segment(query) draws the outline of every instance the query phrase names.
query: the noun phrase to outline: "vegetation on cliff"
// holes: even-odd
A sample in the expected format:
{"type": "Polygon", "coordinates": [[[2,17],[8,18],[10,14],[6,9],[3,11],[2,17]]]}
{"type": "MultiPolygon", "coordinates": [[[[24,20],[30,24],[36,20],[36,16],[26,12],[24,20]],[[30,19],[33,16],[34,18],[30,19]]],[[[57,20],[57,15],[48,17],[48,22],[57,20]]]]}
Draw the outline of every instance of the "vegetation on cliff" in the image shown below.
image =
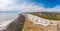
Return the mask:
{"type": "Polygon", "coordinates": [[[60,20],[60,13],[54,12],[38,12],[34,13],[29,13],[31,14],[42,18],[52,20],[56,20],[56,21],[60,20]]]}

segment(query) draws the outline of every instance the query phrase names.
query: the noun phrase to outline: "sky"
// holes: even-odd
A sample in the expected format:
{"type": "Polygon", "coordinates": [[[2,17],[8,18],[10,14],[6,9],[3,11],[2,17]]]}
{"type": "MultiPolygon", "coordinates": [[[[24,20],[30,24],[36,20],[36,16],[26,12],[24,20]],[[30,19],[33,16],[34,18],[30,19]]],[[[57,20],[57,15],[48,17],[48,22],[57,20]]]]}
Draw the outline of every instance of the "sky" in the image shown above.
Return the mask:
{"type": "Polygon", "coordinates": [[[25,12],[45,12],[43,11],[52,12],[60,12],[60,0],[0,0],[0,13],[2,11],[6,12],[5,11],[9,12],[8,11],[12,12],[10,11],[16,12],[14,11],[25,12]]]}

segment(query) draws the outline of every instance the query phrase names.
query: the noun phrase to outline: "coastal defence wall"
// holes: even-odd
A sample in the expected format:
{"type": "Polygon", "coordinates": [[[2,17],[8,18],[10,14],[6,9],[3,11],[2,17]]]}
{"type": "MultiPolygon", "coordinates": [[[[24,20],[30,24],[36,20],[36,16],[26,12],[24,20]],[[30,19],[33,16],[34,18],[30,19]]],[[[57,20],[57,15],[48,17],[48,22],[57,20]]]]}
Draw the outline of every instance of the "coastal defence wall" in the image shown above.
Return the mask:
{"type": "Polygon", "coordinates": [[[41,18],[34,15],[28,14],[26,14],[26,16],[29,20],[30,21],[34,23],[32,24],[35,24],[43,30],[41,31],[60,31],[60,24],[55,24],[58,23],[54,21],[41,18]]]}

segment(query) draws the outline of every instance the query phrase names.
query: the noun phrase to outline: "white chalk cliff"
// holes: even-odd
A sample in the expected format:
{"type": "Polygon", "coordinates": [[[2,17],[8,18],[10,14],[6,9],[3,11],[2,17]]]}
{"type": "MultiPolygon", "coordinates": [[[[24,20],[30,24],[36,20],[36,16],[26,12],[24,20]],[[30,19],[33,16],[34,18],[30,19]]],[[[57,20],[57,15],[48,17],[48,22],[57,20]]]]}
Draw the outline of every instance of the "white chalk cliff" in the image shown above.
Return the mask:
{"type": "Polygon", "coordinates": [[[60,23],[60,21],[57,21],[45,19],[39,17],[31,14],[26,14],[27,18],[29,18],[32,22],[36,24],[40,24],[45,26],[52,25],[56,25],[60,23]]]}

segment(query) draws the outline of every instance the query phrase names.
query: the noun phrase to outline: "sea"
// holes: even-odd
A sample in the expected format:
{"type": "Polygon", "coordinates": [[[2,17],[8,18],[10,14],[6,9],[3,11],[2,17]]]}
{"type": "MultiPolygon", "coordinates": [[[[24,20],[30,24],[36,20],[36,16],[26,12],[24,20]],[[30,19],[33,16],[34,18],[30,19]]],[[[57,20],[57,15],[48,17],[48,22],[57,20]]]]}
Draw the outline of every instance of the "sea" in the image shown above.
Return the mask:
{"type": "Polygon", "coordinates": [[[18,16],[18,13],[0,13],[0,30],[6,29],[7,25],[8,25],[12,22],[17,18],[18,18],[19,14],[18,16]]]}

